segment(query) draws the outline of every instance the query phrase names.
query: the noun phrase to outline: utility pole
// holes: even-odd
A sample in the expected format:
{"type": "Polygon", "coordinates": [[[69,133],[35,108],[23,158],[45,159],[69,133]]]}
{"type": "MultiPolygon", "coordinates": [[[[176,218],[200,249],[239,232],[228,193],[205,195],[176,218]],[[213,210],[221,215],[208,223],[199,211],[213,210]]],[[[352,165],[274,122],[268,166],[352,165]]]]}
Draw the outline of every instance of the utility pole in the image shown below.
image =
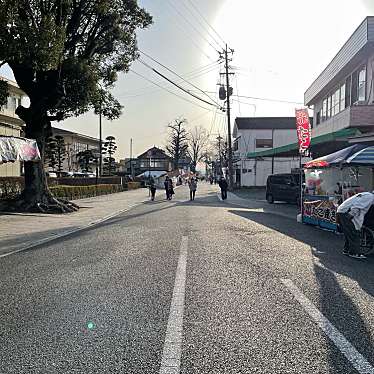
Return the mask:
{"type": "Polygon", "coordinates": [[[226,96],[225,94],[226,102],[227,123],[228,127],[228,165],[229,181],[228,179],[229,190],[232,191],[234,186],[233,175],[233,159],[232,150],[231,127],[231,116],[230,97],[232,94],[232,89],[230,86],[229,76],[235,74],[229,72],[229,62],[231,61],[229,58],[229,53],[233,54],[235,52],[231,48],[229,51],[226,43],[225,50],[219,55],[224,58],[225,64],[225,73],[220,74],[225,75],[226,81],[226,96]]]}
{"type": "Polygon", "coordinates": [[[100,155],[99,160],[99,172],[100,178],[102,175],[102,101],[100,97],[100,102],[99,121],[99,151],[100,155]]]}
{"type": "Polygon", "coordinates": [[[132,154],[133,144],[133,140],[131,137],[130,142],[130,168],[131,176],[133,179],[133,167],[132,154]]]}
{"type": "Polygon", "coordinates": [[[219,148],[219,157],[220,173],[219,172],[220,176],[222,172],[222,161],[221,146],[221,140],[224,139],[220,136],[217,137],[219,148]]]}

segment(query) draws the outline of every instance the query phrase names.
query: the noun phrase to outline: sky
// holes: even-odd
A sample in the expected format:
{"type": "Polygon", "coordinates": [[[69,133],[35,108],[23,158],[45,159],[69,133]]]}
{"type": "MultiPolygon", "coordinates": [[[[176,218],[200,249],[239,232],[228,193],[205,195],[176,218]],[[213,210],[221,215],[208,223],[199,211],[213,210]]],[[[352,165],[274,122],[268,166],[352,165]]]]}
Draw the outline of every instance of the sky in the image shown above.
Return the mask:
{"type": "MultiPolygon", "coordinates": [[[[295,108],[303,107],[303,93],[331,60],[367,15],[374,15],[374,1],[369,0],[209,0],[139,0],[139,4],[148,10],[155,22],[149,28],[138,33],[138,48],[174,71],[205,92],[212,92],[211,96],[215,101],[219,101],[215,93],[220,82],[220,67],[216,62],[224,40],[234,51],[230,65],[235,73],[231,81],[235,95],[272,100],[260,100],[233,96],[233,123],[236,116],[293,116],[295,108]]],[[[125,109],[120,119],[111,122],[104,119],[103,126],[104,136],[112,135],[116,137],[118,146],[117,160],[130,156],[130,139],[133,138],[133,156],[138,155],[154,145],[163,148],[166,143],[166,126],[177,117],[187,118],[189,129],[199,124],[205,127],[213,138],[227,134],[227,123],[223,113],[189,96],[171,85],[139,62],[134,62],[131,68],[133,72],[120,75],[113,92],[125,109]],[[177,97],[136,74],[137,73],[182,97],[177,97]]],[[[71,118],[53,125],[66,129],[98,137],[98,118],[91,113],[75,118],[71,118]]],[[[142,59],[175,81],[181,80],[143,55],[142,59]]],[[[183,86],[191,91],[197,89],[183,82],[183,86]]],[[[209,101],[208,97],[197,90],[198,95],[209,101]]],[[[9,76],[5,67],[0,72],[9,76]]]]}

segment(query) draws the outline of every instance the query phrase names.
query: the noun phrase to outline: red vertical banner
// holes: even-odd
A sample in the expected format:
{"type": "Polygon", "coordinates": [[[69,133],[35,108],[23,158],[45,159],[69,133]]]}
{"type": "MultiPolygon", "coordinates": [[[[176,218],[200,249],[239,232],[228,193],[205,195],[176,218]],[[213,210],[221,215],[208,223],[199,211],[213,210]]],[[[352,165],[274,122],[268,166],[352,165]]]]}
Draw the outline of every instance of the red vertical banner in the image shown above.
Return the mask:
{"type": "Polygon", "coordinates": [[[305,152],[309,149],[311,142],[311,127],[310,125],[308,109],[296,109],[295,112],[296,116],[297,138],[298,136],[299,152],[301,154],[305,154],[305,152]]]}

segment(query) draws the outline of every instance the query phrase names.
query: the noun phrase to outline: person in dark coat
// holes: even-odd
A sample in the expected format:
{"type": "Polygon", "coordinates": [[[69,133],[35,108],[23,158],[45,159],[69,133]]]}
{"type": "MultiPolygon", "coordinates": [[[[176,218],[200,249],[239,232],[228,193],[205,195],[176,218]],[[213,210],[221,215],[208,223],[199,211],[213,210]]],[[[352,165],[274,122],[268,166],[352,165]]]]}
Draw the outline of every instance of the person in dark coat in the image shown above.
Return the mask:
{"type": "Polygon", "coordinates": [[[171,200],[174,193],[172,180],[167,176],[164,183],[166,194],[166,196],[167,200],[171,200]]]}
{"type": "Polygon", "coordinates": [[[149,183],[149,187],[151,194],[151,200],[153,201],[155,200],[156,186],[155,182],[153,178],[151,178],[149,183]]]}
{"type": "Polygon", "coordinates": [[[223,177],[222,177],[219,182],[219,186],[221,190],[222,201],[227,199],[227,194],[228,184],[225,178],[223,177]]]}

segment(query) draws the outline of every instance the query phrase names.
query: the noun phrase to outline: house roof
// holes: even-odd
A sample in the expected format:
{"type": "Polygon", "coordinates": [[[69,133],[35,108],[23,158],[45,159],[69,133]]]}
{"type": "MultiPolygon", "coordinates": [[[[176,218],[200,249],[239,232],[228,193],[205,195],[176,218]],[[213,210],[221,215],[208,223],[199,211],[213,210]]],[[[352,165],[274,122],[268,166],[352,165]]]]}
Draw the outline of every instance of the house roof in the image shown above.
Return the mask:
{"type": "Polygon", "coordinates": [[[238,130],[261,129],[296,129],[296,122],[295,117],[236,117],[235,124],[238,130]]]}
{"type": "Polygon", "coordinates": [[[136,158],[141,159],[148,159],[149,157],[148,152],[150,152],[152,153],[151,158],[157,158],[170,159],[170,157],[166,155],[165,151],[159,148],[154,146],[143,153],[136,158]]]}
{"type": "Polygon", "coordinates": [[[82,134],[74,132],[67,130],[54,127],[52,127],[53,136],[54,135],[59,135],[64,136],[62,135],[78,137],[82,139],[89,140],[95,142],[99,142],[100,140],[96,138],[82,134]]]}

